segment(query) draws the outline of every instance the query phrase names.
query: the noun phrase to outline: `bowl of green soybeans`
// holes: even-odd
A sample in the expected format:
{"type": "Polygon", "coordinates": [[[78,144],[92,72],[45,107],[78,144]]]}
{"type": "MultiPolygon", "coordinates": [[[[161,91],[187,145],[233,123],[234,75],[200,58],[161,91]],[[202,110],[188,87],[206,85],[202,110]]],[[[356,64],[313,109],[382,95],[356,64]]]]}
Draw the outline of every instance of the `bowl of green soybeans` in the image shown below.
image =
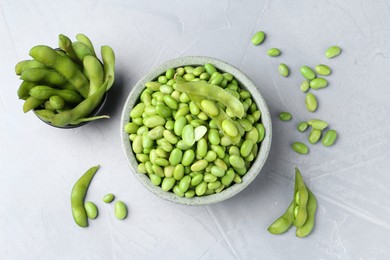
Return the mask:
{"type": "Polygon", "coordinates": [[[132,89],[124,105],[121,118],[121,136],[124,152],[131,169],[139,181],[150,191],[161,198],[175,203],[187,205],[206,205],[223,201],[234,196],[246,188],[260,173],[267,159],[271,144],[272,134],[271,118],[267,104],[258,87],[241,71],[228,63],[214,58],[198,56],[188,56],[170,60],[152,70],[139,80],[132,89]]]}

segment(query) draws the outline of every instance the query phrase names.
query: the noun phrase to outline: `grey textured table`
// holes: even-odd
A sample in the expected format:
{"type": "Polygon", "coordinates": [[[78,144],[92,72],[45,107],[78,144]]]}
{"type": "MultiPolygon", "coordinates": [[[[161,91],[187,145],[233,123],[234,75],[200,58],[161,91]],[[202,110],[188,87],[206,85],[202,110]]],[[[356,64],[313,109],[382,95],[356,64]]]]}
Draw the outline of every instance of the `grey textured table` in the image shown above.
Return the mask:
{"type": "Polygon", "coordinates": [[[390,189],[390,122],[389,118],[390,82],[390,2],[386,1],[145,1],[22,1],[0,0],[0,67],[2,82],[0,91],[0,259],[291,259],[390,259],[390,189]],[[261,89],[273,116],[273,143],[268,161],[256,180],[240,194],[224,202],[204,207],[181,206],[161,200],[145,189],[130,172],[121,147],[119,123],[123,102],[137,80],[154,67],[170,59],[187,55],[211,56],[228,62],[244,71],[261,89]],[[21,81],[14,75],[14,64],[28,58],[28,50],[36,44],[57,45],[57,35],[62,33],[73,38],[79,31],[88,35],[97,47],[106,44],[114,48],[117,58],[117,82],[110,95],[110,102],[105,108],[111,119],[92,123],[75,130],[60,130],[46,126],[31,113],[22,114],[22,101],[17,99],[16,90],[21,81]],[[297,239],[293,230],[279,236],[269,234],[266,227],[288,207],[292,195],[294,166],[300,168],[308,185],[318,198],[315,232],[305,239],[297,239]],[[97,202],[101,215],[86,230],[76,226],[71,216],[69,198],[71,187],[83,171],[98,163],[102,165],[88,192],[88,199],[97,202]],[[319,144],[311,146],[308,156],[296,155],[289,147],[293,141],[305,141],[308,135],[295,131],[296,123],[313,117],[327,120],[340,134],[337,144],[329,149],[319,144]],[[333,70],[328,88],[315,92],[319,99],[319,110],[314,114],[307,112],[299,86],[302,80],[299,70],[300,65],[314,66],[320,63],[328,64],[333,70]],[[112,205],[101,203],[101,196],[111,191],[128,204],[130,211],[126,221],[119,221],[114,218],[112,205]],[[323,52],[334,43],[343,48],[341,56],[327,61],[323,52]],[[265,30],[267,38],[263,45],[256,47],[250,44],[251,35],[258,30],[265,30]],[[282,78],[276,68],[282,61],[292,69],[290,77],[282,78]],[[292,122],[280,122],[276,116],[285,109],[293,114],[292,122]],[[277,58],[267,57],[266,50],[271,47],[279,47],[283,54],[277,58]]]}

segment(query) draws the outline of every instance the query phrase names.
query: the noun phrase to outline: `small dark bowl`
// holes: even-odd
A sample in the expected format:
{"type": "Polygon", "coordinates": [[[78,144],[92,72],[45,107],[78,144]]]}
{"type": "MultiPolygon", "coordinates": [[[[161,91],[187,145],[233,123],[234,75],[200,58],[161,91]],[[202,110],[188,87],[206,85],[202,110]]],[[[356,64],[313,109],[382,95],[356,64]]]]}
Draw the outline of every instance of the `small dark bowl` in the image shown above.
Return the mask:
{"type": "MultiPolygon", "coordinates": [[[[103,97],[102,101],[92,112],[88,117],[92,117],[100,115],[106,103],[108,95],[107,91],[103,97]]],[[[71,129],[79,127],[91,122],[92,121],[85,122],[75,125],[68,125],[61,127],[52,125],[51,123],[43,120],[38,116],[37,116],[35,112],[38,109],[34,109],[33,111],[36,116],[43,122],[50,126],[63,129],[71,129]]]]}

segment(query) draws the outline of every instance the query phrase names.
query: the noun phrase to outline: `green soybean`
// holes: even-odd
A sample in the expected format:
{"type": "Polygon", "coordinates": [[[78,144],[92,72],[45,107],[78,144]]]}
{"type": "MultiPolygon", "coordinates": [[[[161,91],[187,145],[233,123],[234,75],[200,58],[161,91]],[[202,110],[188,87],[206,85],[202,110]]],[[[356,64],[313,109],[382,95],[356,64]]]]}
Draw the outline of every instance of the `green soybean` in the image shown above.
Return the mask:
{"type": "Polygon", "coordinates": [[[328,81],[326,79],[318,77],[319,78],[316,78],[310,81],[310,88],[315,89],[315,90],[327,87],[328,83],[328,81]]]}
{"type": "Polygon", "coordinates": [[[202,182],[196,186],[195,191],[195,192],[197,196],[201,196],[204,195],[207,189],[207,183],[203,181],[204,182],[202,182]]]}
{"type": "Polygon", "coordinates": [[[288,121],[292,119],[292,115],[288,112],[283,112],[279,113],[279,119],[282,121],[288,121]]]}
{"type": "Polygon", "coordinates": [[[244,168],[245,166],[245,162],[243,158],[237,155],[233,155],[229,156],[229,162],[233,167],[238,168],[244,168]]]}
{"type": "Polygon", "coordinates": [[[208,161],[203,159],[201,160],[199,160],[191,165],[191,171],[196,172],[198,172],[204,170],[208,165],[208,161]]]}
{"type": "Polygon", "coordinates": [[[221,179],[221,181],[223,185],[228,186],[232,183],[235,177],[235,173],[233,169],[228,169],[225,174],[221,179]]]}
{"type": "Polygon", "coordinates": [[[275,57],[280,56],[281,52],[278,48],[272,48],[267,51],[268,56],[273,57],[275,57]]]}
{"type": "Polygon", "coordinates": [[[183,116],[177,118],[174,124],[174,133],[178,136],[182,136],[182,132],[184,127],[185,127],[187,123],[187,119],[183,116]]]}
{"type": "Polygon", "coordinates": [[[327,147],[332,146],[335,142],[337,138],[337,132],[334,130],[330,130],[328,131],[327,131],[324,135],[322,139],[322,144],[327,147]]]}
{"type": "Polygon", "coordinates": [[[213,175],[215,174],[208,173],[206,175],[205,173],[203,180],[208,183],[216,181],[218,179],[217,176],[213,175]]]}
{"type": "Polygon", "coordinates": [[[312,119],[307,122],[309,126],[310,125],[313,129],[321,130],[321,131],[328,127],[328,123],[322,120],[316,119],[312,119]]]}
{"type": "Polygon", "coordinates": [[[156,174],[149,174],[150,181],[151,181],[154,186],[159,186],[161,184],[161,180],[162,180],[160,176],[156,174]]]}
{"type": "Polygon", "coordinates": [[[315,95],[311,93],[307,93],[305,99],[305,101],[306,107],[308,111],[313,112],[317,110],[318,104],[317,99],[315,95]]]}
{"type": "Polygon", "coordinates": [[[201,102],[201,106],[202,110],[208,114],[209,115],[213,117],[218,116],[219,112],[219,110],[217,106],[213,101],[209,100],[202,100],[201,102]]]}
{"type": "Polygon", "coordinates": [[[265,33],[262,31],[258,31],[260,32],[256,32],[251,39],[252,44],[255,45],[259,45],[264,41],[265,37],[265,33]]]}
{"type": "Polygon", "coordinates": [[[308,127],[309,126],[307,122],[300,122],[297,127],[297,130],[300,132],[304,132],[308,127]]]}
{"type": "Polygon", "coordinates": [[[87,201],[84,205],[86,212],[88,218],[91,219],[96,219],[96,218],[98,214],[98,209],[94,203],[90,201],[87,201]]]}
{"type": "Polygon", "coordinates": [[[304,80],[306,81],[303,81],[300,87],[300,90],[305,93],[306,92],[309,90],[310,86],[310,84],[308,80],[304,80]]]}
{"type": "Polygon", "coordinates": [[[311,144],[315,144],[316,143],[320,140],[321,136],[321,131],[316,129],[313,129],[310,133],[308,139],[308,140],[311,144]]]}
{"type": "Polygon", "coordinates": [[[115,198],[114,194],[110,193],[108,194],[106,194],[103,198],[103,202],[107,203],[111,203],[115,198]]]}
{"type": "Polygon", "coordinates": [[[191,198],[195,196],[195,190],[187,190],[189,191],[185,192],[184,196],[187,198],[191,198]]]}
{"type": "Polygon", "coordinates": [[[220,167],[216,166],[212,166],[210,172],[212,174],[217,177],[223,177],[225,174],[225,170],[220,167]]]}
{"type": "Polygon", "coordinates": [[[162,190],[167,192],[168,191],[172,189],[176,182],[176,179],[173,177],[165,177],[162,182],[161,186],[162,190]]]}
{"type": "Polygon", "coordinates": [[[195,142],[195,138],[194,127],[191,125],[189,124],[185,126],[182,131],[182,138],[185,144],[189,146],[192,146],[195,142]]]}
{"type": "Polygon", "coordinates": [[[306,66],[302,66],[300,69],[300,71],[303,77],[304,77],[309,80],[313,80],[316,76],[315,73],[310,67],[306,66]]]}
{"type": "Polygon", "coordinates": [[[200,173],[198,173],[194,175],[191,180],[191,185],[192,187],[196,187],[197,185],[203,181],[204,175],[200,173]]]}
{"type": "Polygon", "coordinates": [[[216,181],[209,183],[208,182],[207,188],[211,190],[214,190],[219,188],[222,184],[221,182],[217,180],[218,181],[216,181]]]}
{"type": "Polygon", "coordinates": [[[192,164],[192,163],[195,158],[195,152],[192,150],[186,150],[183,155],[182,162],[182,163],[184,166],[188,166],[192,164]]]}
{"type": "Polygon", "coordinates": [[[115,211],[115,217],[120,220],[122,220],[126,218],[128,213],[128,211],[127,207],[125,203],[119,200],[119,201],[116,202],[114,207],[115,211]]]}
{"type": "Polygon", "coordinates": [[[294,142],[292,145],[292,149],[296,152],[300,154],[306,155],[309,151],[308,147],[303,143],[299,142],[294,142]]]}
{"type": "Polygon", "coordinates": [[[224,121],[223,119],[221,126],[224,132],[228,135],[232,137],[234,137],[238,135],[238,130],[234,123],[232,121],[225,119],[224,121]]]}
{"type": "Polygon", "coordinates": [[[250,154],[253,148],[253,146],[255,142],[253,140],[249,139],[243,142],[241,146],[240,151],[241,156],[246,157],[250,154]]]}
{"type": "Polygon", "coordinates": [[[315,67],[315,71],[320,75],[325,76],[327,76],[331,74],[331,70],[329,66],[322,64],[320,64],[315,67]]]}
{"type": "Polygon", "coordinates": [[[180,181],[179,184],[178,188],[179,186],[180,191],[184,193],[189,189],[191,182],[191,177],[188,175],[184,176],[180,181]]]}
{"type": "Polygon", "coordinates": [[[282,63],[280,65],[279,63],[278,70],[280,75],[284,77],[288,77],[290,72],[288,66],[286,64],[282,63]]]}
{"type": "Polygon", "coordinates": [[[205,69],[208,74],[211,75],[215,72],[217,71],[214,65],[210,63],[206,63],[204,66],[205,69]]]}
{"type": "Polygon", "coordinates": [[[65,104],[65,100],[60,96],[54,95],[49,98],[50,103],[53,108],[57,110],[57,109],[61,109],[64,108],[65,104]]]}
{"type": "Polygon", "coordinates": [[[325,54],[326,58],[331,59],[340,55],[341,51],[341,48],[338,46],[332,46],[327,49],[325,54]]]}
{"type": "Polygon", "coordinates": [[[263,140],[265,136],[265,128],[263,124],[259,123],[260,124],[256,124],[255,127],[258,131],[258,138],[257,143],[260,143],[262,140],[263,142],[263,140]]]}

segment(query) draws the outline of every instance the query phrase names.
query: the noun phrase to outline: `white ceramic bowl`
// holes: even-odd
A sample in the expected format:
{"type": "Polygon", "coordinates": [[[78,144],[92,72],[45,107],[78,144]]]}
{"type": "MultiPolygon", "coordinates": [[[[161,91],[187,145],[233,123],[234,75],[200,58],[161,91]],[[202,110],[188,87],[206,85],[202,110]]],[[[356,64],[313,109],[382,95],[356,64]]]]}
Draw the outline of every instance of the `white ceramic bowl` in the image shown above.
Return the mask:
{"type": "Polygon", "coordinates": [[[124,151],[131,169],[139,181],[149,190],[159,197],[172,202],[187,205],[205,205],[223,201],[234,196],[247,187],[256,177],[260,172],[268,156],[270,148],[272,136],[272,126],[271,119],[267,105],[257,86],[242,72],[228,63],[213,58],[197,56],[191,56],[187,57],[181,57],[167,62],[155,68],[138,81],[133,88],[126,101],[123,110],[121,120],[121,138],[124,151]],[[170,68],[174,68],[188,66],[196,66],[203,65],[206,63],[212,63],[215,67],[221,71],[231,73],[238,82],[241,88],[248,90],[251,94],[253,100],[262,114],[261,121],[265,128],[266,135],[260,146],[258,155],[247,173],[242,178],[242,183],[233,185],[219,193],[200,197],[184,198],[178,196],[172,192],[164,192],[160,186],[154,186],[146,174],[140,173],[137,170],[138,163],[132,150],[128,134],[124,131],[124,127],[129,121],[129,115],[134,105],[138,103],[140,94],[145,89],[145,83],[154,80],[170,68]]]}

